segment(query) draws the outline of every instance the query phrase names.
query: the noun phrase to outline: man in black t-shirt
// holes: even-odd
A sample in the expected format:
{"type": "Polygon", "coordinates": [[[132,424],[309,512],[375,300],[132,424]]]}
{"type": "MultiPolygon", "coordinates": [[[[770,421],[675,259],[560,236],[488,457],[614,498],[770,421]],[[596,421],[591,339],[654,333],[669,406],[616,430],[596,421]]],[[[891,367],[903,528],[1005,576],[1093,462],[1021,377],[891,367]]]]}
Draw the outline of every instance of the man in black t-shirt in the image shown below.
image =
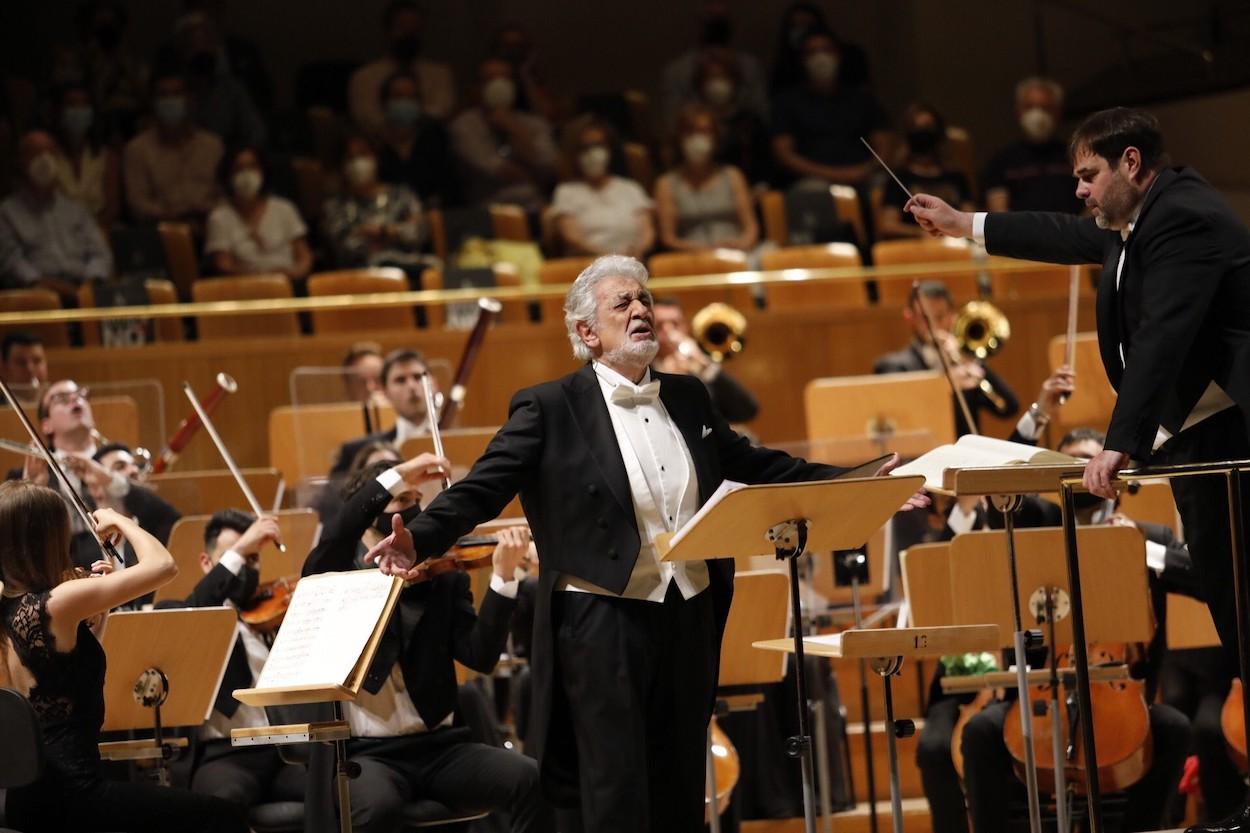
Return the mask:
{"type": "Polygon", "coordinates": [[[989,211],[1059,211],[1076,214],[1083,210],[1082,202],[1076,198],[1071,166],[1065,141],[1056,137],[1056,129],[1062,113],[1064,91],[1055,81],[1033,76],[1022,81],[1016,87],[1016,114],[1024,137],[1001,149],[994,157],[985,172],[986,205],[989,211]]]}

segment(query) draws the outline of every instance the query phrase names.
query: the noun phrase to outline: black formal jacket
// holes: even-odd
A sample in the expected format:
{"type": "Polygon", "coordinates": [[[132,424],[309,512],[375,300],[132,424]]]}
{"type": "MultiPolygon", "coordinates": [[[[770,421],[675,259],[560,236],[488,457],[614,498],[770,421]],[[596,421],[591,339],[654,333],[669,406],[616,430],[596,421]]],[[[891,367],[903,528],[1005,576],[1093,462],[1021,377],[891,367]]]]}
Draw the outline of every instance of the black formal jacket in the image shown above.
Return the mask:
{"type": "Polygon", "coordinates": [[[1107,434],[1106,447],[1148,461],[1159,425],[1176,434],[1211,381],[1218,383],[1250,421],[1250,233],[1216,189],[1190,168],[1162,170],[1143,202],[1135,227],[1125,243],[1118,231],[1099,229],[1093,219],[1041,212],[992,213],[985,222],[985,246],[991,254],[1066,264],[1101,263],[1103,267],[1097,298],[1097,326],[1103,365],[1118,396],[1107,434]],[[1119,289],[1115,286],[1120,250],[1126,253],[1119,289]],[[1119,346],[1123,345],[1126,361],[1122,365],[1119,346]]]}
{"type": "MultiPolygon", "coordinates": [[[[550,719],[556,691],[551,595],[562,576],[574,576],[619,594],[624,591],[640,551],[641,542],[626,468],[594,368],[588,365],[572,374],[517,392],[510,405],[509,417],[467,476],[434,499],[421,516],[409,524],[419,557],[436,556],[478,523],[493,519],[518,492],[542,563],[536,606],[532,656],[534,707],[531,732],[548,791],[559,801],[570,801],[576,784],[576,752],[568,725],[550,719]]],[[[731,429],[713,407],[705,386],[697,377],[651,372],[661,384],[659,397],[678,428],[691,455],[702,505],[725,479],[749,483],[788,482],[831,478],[844,470],[807,462],[768,448],[755,447],[731,429]]],[[[708,561],[717,628],[716,653],[733,592],[733,560],[708,561]]]]}
{"type": "Polygon", "coordinates": [[[345,442],[339,448],[329,475],[332,481],[336,479],[341,480],[346,473],[356,454],[368,443],[378,441],[394,443],[397,437],[397,427],[393,427],[387,431],[377,432],[345,442]]]}
{"type": "MultiPolygon", "coordinates": [[[[515,601],[488,590],[479,613],[475,609],[468,575],[462,572],[449,572],[423,583],[414,584],[403,591],[362,687],[376,694],[398,661],[407,691],[424,723],[433,728],[455,710],[457,703],[457,682],[453,659],[477,671],[490,674],[504,649],[515,601]]],[[[362,568],[357,556],[361,548],[360,539],[391,499],[390,493],[375,481],[370,481],[352,496],[337,515],[326,522],[319,541],[304,563],[303,575],[362,568]]]]}
{"type": "MultiPolygon", "coordinates": [[[[980,414],[986,410],[1001,418],[1011,417],[1019,411],[1019,402],[1016,394],[1006,382],[988,366],[982,364],[986,379],[1002,398],[1004,407],[998,409],[980,388],[963,391],[975,424],[972,428],[979,430],[980,414]]],[[[906,348],[879,356],[874,362],[873,373],[882,374],[931,370],[927,365],[919,348],[914,343],[906,348]]],[[[962,436],[971,432],[956,402],[955,405],[956,436],[962,436]]]]}

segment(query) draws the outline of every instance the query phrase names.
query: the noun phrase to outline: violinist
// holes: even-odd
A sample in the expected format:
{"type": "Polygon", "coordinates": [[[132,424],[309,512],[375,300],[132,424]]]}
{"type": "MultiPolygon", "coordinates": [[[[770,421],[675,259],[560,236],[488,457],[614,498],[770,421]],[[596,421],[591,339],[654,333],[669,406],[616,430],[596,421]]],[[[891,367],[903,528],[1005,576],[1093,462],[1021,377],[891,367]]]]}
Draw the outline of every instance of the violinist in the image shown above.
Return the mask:
{"type": "Polygon", "coordinates": [[[352,463],[356,453],[365,443],[378,440],[400,447],[411,437],[424,436],[429,432],[422,380],[428,372],[428,367],[421,353],[412,349],[400,348],[386,355],[381,372],[382,392],[397,414],[395,427],[346,442],[340,448],[330,475],[332,481],[340,479],[352,463]]]}
{"type": "MultiPolygon", "coordinates": [[[[353,828],[364,833],[399,830],[402,805],[416,798],[430,798],[453,808],[508,812],[512,831],[554,831],[552,812],[540,794],[535,760],[513,751],[470,741],[470,732],[455,719],[458,695],[454,660],[485,674],[493,669],[503,651],[516,599],[518,570],[533,546],[521,529],[502,530],[491,557],[492,579],[479,613],[475,611],[468,576],[462,571],[446,571],[404,589],[357,700],[345,709],[351,727],[350,758],[361,767],[361,776],[350,781],[353,828]]],[[[421,513],[418,486],[444,478],[450,467],[447,460],[427,453],[397,464],[383,460],[362,468],[344,488],[344,502],[337,515],[326,519],[321,539],[304,564],[304,575],[366,567],[360,556],[421,513]]]]}

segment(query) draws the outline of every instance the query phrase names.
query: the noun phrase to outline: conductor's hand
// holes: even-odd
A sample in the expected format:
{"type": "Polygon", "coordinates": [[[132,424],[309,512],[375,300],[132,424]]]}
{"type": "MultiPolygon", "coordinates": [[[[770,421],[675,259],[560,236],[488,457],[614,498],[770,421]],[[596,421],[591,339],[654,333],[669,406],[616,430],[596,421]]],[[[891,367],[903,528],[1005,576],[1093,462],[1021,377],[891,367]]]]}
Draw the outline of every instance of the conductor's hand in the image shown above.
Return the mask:
{"type": "Polygon", "coordinates": [[[281,545],[281,533],[276,518],[272,516],[261,516],[249,526],[247,530],[239,537],[231,548],[240,555],[248,557],[257,555],[264,545],[269,542],[281,545]]]}
{"type": "Polygon", "coordinates": [[[514,580],[517,567],[523,567],[528,560],[530,545],[529,528],[521,526],[502,529],[497,536],[498,540],[492,556],[492,562],[494,573],[506,581],[514,580]]]}
{"type": "Polygon", "coordinates": [[[401,516],[397,513],[392,516],[392,533],[383,539],[366,553],[364,557],[365,563],[376,563],[380,571],[387,575],[398,576],[407,580],[417,577],[417,558],[411,533],[405,527],[401,516]]]}
{"type": "Polygon", "coordinates": [[[1120,471],[1128,465],[1130,459],[1127,453],[1110,450],[1103,450],[1086,464],[1083,476],[1083,485],[1090,492],[1105,499],[1115,499],[1116,493],[1112,482],[1120,471]]]}
{"type": "Polygon", "coordinates": [[[450,462],[445,458],[432,453],[424,452],[411,459],[398,464],[396,468],[403,480],[410,485],[418,486],[426,482],[437,481],[448,475],[451,469],[450,462]]]}
{"type": "MultiPolygon", "coordinates": [[[[930,505],[931,499],[923,490],[919,490],[907,499],[898,511],[910,511],[914,509],[925,508],[930,505]]],[[[900,457],[898,453],[893,453],[890,458],[877,471],[874,476],[879,477],[886,476],[900,464],[900,457]]]]}
{"type": "Polygon", "coordinates": [[[947,236],[961,238],[972,238],[972,213],[957,210],[941,199],[927,194],[917,194],[905,204],[903,210],[912,214],[923,230],[933,237],[947,236]]]}

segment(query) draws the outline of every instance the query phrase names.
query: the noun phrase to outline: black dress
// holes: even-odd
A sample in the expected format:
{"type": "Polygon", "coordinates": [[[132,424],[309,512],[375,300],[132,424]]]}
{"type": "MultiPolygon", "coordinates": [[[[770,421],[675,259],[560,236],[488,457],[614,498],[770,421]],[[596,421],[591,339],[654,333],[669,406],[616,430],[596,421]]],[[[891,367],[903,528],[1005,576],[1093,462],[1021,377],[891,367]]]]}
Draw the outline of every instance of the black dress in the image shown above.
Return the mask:
{"type": "Polygon", "coordinates": [[[46,759],[41,777],[33,784],[7,792],[6,813],[8,823],[27,833],[86,831],[201,831],[205,833],[243,833],[247,830],[246,809],[222,800],[155,785],[108,781],[101,776],[98,743],[105,710],[103,692],[106,664],[105,653],[86,623],[80,623],[75,647],[67,652],[57,652],[48,625],[47,604],[50,592],[25,594],[0,600],[5,648],[13,651],[35,680],[28,697],[41,723],[46,759]]]}

